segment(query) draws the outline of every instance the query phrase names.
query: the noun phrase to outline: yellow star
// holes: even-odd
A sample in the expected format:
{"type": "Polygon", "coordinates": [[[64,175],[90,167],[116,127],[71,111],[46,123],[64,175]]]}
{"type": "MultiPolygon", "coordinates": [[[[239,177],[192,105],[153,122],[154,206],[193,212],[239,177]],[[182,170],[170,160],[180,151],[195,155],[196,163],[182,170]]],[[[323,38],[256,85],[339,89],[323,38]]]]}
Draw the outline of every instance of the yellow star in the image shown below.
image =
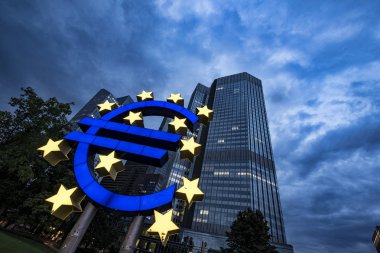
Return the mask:
{"type": "Polygon", "coordinates": [[[141,92],[138,96],[137,94],[137,99],[139,102],[152,100],[154,99],[153,96],[153,92],[150,92],[142,91],[142,94],[141,92]]]}
{"type": "Polygon", "coordinates": [[[169,102],[180,105],[180,106],[184,106],[184,98],[182,98],[180,93],[175,93],[177,94],[172,93],[168,99],[167,97],[167,102],[169,102]]]}
{"type": "Polygon", "coordinates": [[[57,194],[45,200],[51,203],[53,203],[53,206],[51,212],[52,215],[57,217],[63,220],[67,217],[73,212],[81,212],[82,210],[80,203],[81,203],[85,196],[78,187],[75,187],[67,190],[65,186],[61,184],[57,194]]]}
{"type": "Polygon", "coordinates": [[[135,113],[131,111],[132,112],[129,112],[128,116],[123,118],[124,122],[131,125],[142,127],[144,127],[142,112],[139,112],[135,113]]]}
{"type": "Polygon", "coordinates": [[[186,119],[182,119],[175,117],[174,116],[174,120],[168,124],[168,128],[170,132],[179,134],[184,135],[188,134],[187,133],[187,127],[185,123],[186,119]]]}
{"type": "Polygon", "coordinates": [[[114,109],[115,109],[119,106],[115,103],[112,103],[107,100],[104,103],[96,105],[98,106],[98,110],[99,112],[102,116],[107,113],[113,110],[114,109]]]}
{"type": "Polygon", "coordinates": [[[65,140],[62,140],[54,141],[51,139],[49,139],[46,145],[39,148],[36,150],[43,151],[43,158],[47,161],[53,166],[57,164],[61,161],[68,160],[67,154],[71,151],[71,147],[69,146],[65,140]]]}
{"type": "Polygon", "coordinates": [[[201,150],[201,145],[195,142],[194,136],[189,139],[187,140],[181,140],[182,145],[183,145],[180,150],[180,158],[183,159],[187,158],[188,159],[191,161],[195,156],[199,155],[199,154],[201,150]]]}
{"type": "Polygon", "coordinates": [[[114,180],[116,179],[118,173],[124,170],[125,170],[125,168],[121,160],[117,158],[115,158],[115,150],[108,155],[99,155],[100,161],[99,163],[95,168],[98,173],[100,177],[104,177],[109,176],[114,180]]]}
{"type": "Polygon", "coordinates": [[[186,200],[187,203],[190,204],[195,201],[202,201],[204,196],[204,193],[198,188],[199,178],[195,179],[191,181],[184,177],[182,177],[183,182],[183,186],[181,188],[176,191],[176,197],[183,200],[186,200]]]}
{"type": "Polygon", "coordinates": [[[180,230],[178,226],[171,220],[173,211],[171,208],[167,213],[163,214],[160,213],[154,210],[155,222],[147,231],[149,233],[157,233],[159,236],[163,245],[165,246],[168,240],[171,235],[179,233],[180,230]]]}
{"type": "Polygon", "coordinates": [[[196,113],[199,118],[199,122],[206,125],[212,120],[213,114],[213,110],[211,110],[206,106],[202,107],[197,107],[196,109],[196,113]]]}

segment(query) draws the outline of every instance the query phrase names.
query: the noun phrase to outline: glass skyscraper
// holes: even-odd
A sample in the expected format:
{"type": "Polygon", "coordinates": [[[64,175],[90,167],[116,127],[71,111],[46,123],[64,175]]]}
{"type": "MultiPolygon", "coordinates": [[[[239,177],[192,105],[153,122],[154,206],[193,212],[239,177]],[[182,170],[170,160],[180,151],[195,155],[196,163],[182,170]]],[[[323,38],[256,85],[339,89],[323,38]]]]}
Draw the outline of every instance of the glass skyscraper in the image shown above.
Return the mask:
{"type": "Polygon", "coordinates": [[[208,107],[214,111],[214,116],[206,132],[207,136],[203,144],[204,152],[201,156],[202,161],[194,169],[194,174],[200,174],[200,187],[205,194],[204,200],[195,204],[195,208],[190,211],[190,224],[183,234],[194,238],[195,245],[205,240],[210,248],[219,249],[220,246],[225,246],[225,231],[228,231],[238,212],[247,208],[260,209],[268,222],[273,243],[280,252],[293,252],[292,246],[287,245],[281,207],[275,167],[273,156],[262,85],[260,80],[247,73],[241,73],[216,79],[211,86],[208,98],[208,107]]]}
{"type": "MultiPolygon", "coordinates": [[[[168,181],[167,186],[177,183],[177,184],[181,182],[181,177],[184,176],[191,178],[193,173],[193,168],[195,163],[198,158],[196,156],[192,163],[188,159],[182,160],[180,158],[179,152],[176,152],[175,156],[168,181]]],[[[202,107],[207,103],[207,99],[209,94],[209,88],[203,85],[198,83],[190,99],[188,107],[189,110],[195,113],[197,107],[202,107]]],[[[187,137],[195,136],[197,143],[201,142],[201,137],[203,126],[198,124],[196,125],[193,133],[188,130],[187,137]]]]}
{"type": "Polygon", "coordinates": [[[72,123],[74,123],[85,117],[90,117],[99,118],[100,116],[99,112],[98,111],[97,104],[101,104],[107,100],[112,103],[116,103],[120,106],[128,104],[133,102],[132,98],[130,96],[126,96],[118,98],[115,97],[112,93],[105,89],[101,89],[87,102],[71,120],[72,123]]]}
{"type": "MultiPolygon", "coordinates": [[[[164,167],[166,170],[170,172],[167,182],[167,187],[177,183],[179,188],[182,183],[181,177],[193,178],[194,166],[200,162],[198,157],[195,157],[192,162],[186,159],[180,159],[180,152],[169,152],[169,160],[164,167]]],[[[191,96],[187,109],[188,109],[195,113],[197,107],[202,107],[207,104],[207,100],[209,96],[209,88],[199,83],[198,83],[196,87],[191,96]]],[[[179,225],[181,225],[184,217],[185,207],[185,202],[181,200],[176,200],[173,206],[173,221],[179,225]]],[[[187,138],[193,136],[198,143],[202,143],[202,136],[204,136],[204,125],[198,124],[194,127],[194,131],[192,132],[188,130],[187,134],[187,138]]],[[[167,130],[167,125],[172,119],[165,119],[161,126],[161,130],[167,130]]]]}

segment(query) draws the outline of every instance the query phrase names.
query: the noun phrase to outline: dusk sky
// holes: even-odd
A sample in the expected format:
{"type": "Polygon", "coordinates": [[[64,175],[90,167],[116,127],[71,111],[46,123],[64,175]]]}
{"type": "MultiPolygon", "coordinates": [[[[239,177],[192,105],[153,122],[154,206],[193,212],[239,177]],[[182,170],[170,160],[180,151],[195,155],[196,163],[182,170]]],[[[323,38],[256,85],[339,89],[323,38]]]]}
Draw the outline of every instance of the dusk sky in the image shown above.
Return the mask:
{"type": "Polygon", "coordinates": [[[61,102],[75,102],[74,113],[100,89],[105,88],[117,96],[130,95],[134,97],[143,89],[154,91],[156,99],[164,100],[171,92],[181,92],[188,103],[191,93],[198,82],[209,86],[215,78],[246,71],[262,80],[274,152],[288,243],[293,245],[296,253],[375,253],[371,240],[375,226],[380,224],[380,1],[368,1],[205,1],[37,1],[1,0],[0,5],[0,110],[9,110],[7,103],[11,96],[19,96],[21,87],[32,86],[44,98],[56,96],[61,102]]]}

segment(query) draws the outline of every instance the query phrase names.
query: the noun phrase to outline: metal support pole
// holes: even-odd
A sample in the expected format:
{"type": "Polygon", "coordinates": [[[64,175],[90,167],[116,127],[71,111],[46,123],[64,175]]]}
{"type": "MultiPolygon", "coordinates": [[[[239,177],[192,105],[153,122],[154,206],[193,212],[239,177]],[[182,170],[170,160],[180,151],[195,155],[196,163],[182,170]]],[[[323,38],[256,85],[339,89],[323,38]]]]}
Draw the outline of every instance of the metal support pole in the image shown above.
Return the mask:
{"type": "Polygon", "coordinates": [[[139,216],[139,215],[134,217],[132,222],[129,228],[126,236],[119,251],[119,253],[133,253],[136,247],[136,244],[139,237],[144,224],[145,216],[139,216]]]}
{"type": "Polygon", "coordinates": [[[78,220],[75,224],[63,243],[59,251],[59,253],[75,253],[88,228],[96,213],[97,209],[93,204],[89,202],[86,206],[83,212],[80,216],[78,220]]]}
{"type": "Polygon", "coordinates": [[[207,245],[208,244],[204,241],[202,241],[201,248],[201,253],[205,253],[206,251],[205,252],[207,245]]]}

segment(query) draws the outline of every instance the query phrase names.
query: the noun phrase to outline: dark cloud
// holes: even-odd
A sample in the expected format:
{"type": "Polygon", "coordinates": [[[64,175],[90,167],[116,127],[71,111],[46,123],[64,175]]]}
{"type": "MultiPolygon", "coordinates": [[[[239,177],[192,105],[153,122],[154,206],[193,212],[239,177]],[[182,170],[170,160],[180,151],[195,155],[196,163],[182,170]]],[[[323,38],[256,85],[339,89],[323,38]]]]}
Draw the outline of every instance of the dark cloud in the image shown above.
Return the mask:
{"type": "MultiPolygon", "coordinates": [[[[297,132],[297,137],[290,142],[282,141],[279,162],[286,161],[283,165],[286,169],[291,169],[292,176],[296,178],[291,186],[286,185],[281,188],[285,191],[290,190],[291,194],[285,193],[284,211],[288,234],[294,240],[298,242],[297,252],[372,252],[373,246],[370,241],[374,228],[379,222],[379,195],[377,194],[380,182],[377,176],[379,170],[380,136],[380,113],[374,111],[344,127],[340,127],[330,131],[313,141],[299,152],[291,152],[299,147],[302,140],[322,126],[309,126],[301,127],[297,132]]],[[[370,100],[372,106],[378,101],[376,94],[364,93],[354,93],[370,100]]],[[[301,113],[300,118],[310,117],[301,113]]]]}
{"type": "Polygon", "coordinates": [[[148,88],[157,83],[162,83],[166,76],[165,68],[154,53],[154,49],[159,43],[160,21],[150,3],[99,1],[88,2],[82,1],[62,1],[58,2],[44,1],[0,1],[0,84],[2,91],[1,107],[3,107],[9,97],[18,95],[20,87],[29,85],[34,87],[45,96],[57,96],[64,101],[73,101],[81,105],[101,88],[106,88],[118,94],[134,94],[142,88],[148,88]]]}
{"type": "MultiPolygon", "coordinates": [[[[285,202],[284,211],[287,218],[286,223],[292,225],[287,227],[288,234],[298,242],[297,252],[332,252],[373,252],[373,247],[370,241],[375,225],[378,224],[378,203],[379,199],[377,194],[379,181],[371,180],[373,173],[377,171],[378,165],[374,162],[371,166],[367,163],[351,164],[345,165],[347,171],[359,170],[353,176],[347,177],[339,173],[328,173],[323,177],[318,177],[313,180],[309,180],[307,187],[302,189],[302,194],[297,194],[297,197],[291,197],[291,201],[285,202]]],[[[336,170],[338,165],[334,162],[331,162],[331,171],[336,170]]]]}
{"type": "MultiPolygon", "coordinates": [[[[329,132],[321,138],[314,142],[309,146],[300,154],[293,158],[293,164],[300,164],[301,175],[305,176],[312,172],[319,164],[336,160],[350,157],[352,153],[358,150],[362,150],[366,152],[376,152],[380,151],[380,114],[374,114],[363,118],[349,126],[340,128],[329,132]]],[[[307,134],[314,130],[309,128],[302,128],[307,134]]],[[[303,136],[301,131],[299,136],[303,136]]]]}

